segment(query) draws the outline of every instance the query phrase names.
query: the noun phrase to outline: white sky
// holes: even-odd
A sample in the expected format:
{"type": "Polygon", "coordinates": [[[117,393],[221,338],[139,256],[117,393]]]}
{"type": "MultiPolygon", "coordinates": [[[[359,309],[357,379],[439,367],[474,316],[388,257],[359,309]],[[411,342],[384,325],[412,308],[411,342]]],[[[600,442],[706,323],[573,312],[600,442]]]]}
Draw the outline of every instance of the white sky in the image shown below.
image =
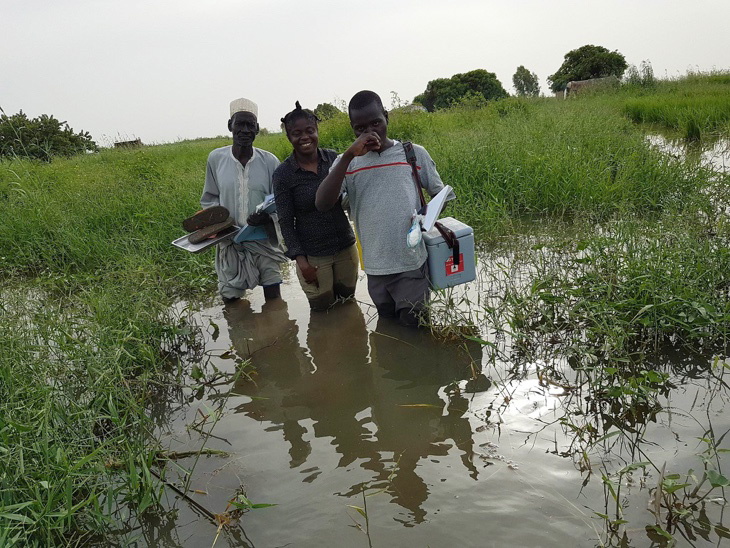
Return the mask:
{"type": "Polygon", "coordinates": [[[622,52],[631,65],[650,59],[657,77],[682,75],[689,69],[730,69],[730,0],[511,0],[394,0],[340,1],[229,0],[0,0],[0,106],[10,115],[21,109],[32,118],[45,112],[67,121],[75,131],[88,130],[100,145],[122,138],[139,138],[148,143],[227,134],[228,102],[242,95],[258,102],[260,126],[278,131],[279,119],[299,101],[310,109],[319,103],[346,100],[362,88],[379,92],[387,109],[391,90],[407,101],[424,90],[428,80],[480,68],[495,72],[507,91],[513,93],[512,76],[520,63],[539,76],[543,92],[548,92],[546,77],[558,69],[566,52],[589,43],[622,52]]]}

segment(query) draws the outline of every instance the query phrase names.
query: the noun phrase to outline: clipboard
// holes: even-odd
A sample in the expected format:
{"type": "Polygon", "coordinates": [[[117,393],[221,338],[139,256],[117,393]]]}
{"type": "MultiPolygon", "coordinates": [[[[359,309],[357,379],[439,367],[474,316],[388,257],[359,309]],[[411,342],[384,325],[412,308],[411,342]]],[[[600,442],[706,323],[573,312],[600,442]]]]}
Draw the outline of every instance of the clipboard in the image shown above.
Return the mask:
{"type": "Polygon", "coordinates": [[[427,232],[431,230],[434,226],[445,205],[447,198],[452,191],[452,187],[446,184],[441,191],[429,201],[426,207],[426,213],[422,225],[423,230],[427,232]]]}

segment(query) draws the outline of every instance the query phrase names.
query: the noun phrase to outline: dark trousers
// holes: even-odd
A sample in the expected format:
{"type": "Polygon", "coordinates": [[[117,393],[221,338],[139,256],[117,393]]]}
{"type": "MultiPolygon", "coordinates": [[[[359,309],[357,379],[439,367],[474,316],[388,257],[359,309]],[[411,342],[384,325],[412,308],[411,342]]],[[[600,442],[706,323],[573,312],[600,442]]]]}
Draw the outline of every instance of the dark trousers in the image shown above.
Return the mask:
{"type": "Polygon", "coordinates": [[[403,325],[418,326],[426,311],[430,293],[430,285],[428,277],[427,260],[421,267],[407,272],[385,275],[368,275],[368,290],[380,316],[391,317],[397,317],[403,325]]]}

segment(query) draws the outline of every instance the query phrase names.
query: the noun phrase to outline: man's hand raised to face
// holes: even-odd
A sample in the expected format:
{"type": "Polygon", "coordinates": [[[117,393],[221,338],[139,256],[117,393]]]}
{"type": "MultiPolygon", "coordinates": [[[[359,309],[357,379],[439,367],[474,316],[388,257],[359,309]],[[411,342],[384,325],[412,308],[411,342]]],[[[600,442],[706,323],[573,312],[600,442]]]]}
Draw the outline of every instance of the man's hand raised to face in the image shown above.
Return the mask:
{"type": "Polygon", "coordinates": [[[377,134],[370,132],[362,133],[349,148],[348,151],[354,156],[361,156],[373,150],[379,150],[381,146],[380,139],[377,134]]]}

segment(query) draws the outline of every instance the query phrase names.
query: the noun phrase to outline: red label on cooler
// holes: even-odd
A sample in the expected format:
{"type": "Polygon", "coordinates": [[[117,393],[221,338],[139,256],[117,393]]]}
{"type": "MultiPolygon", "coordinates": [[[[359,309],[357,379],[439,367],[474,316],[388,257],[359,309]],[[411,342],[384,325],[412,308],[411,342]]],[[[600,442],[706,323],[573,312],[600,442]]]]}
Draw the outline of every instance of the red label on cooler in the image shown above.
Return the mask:
{"type": "Polygon", "coordinates": [[[459,264],[454,266],[453,256],[450,256],[448,260],[445,263],[446,276],[448,276],[459,273],[464,271],[464,263],[463,252],[459,256],[459,264]]]}

